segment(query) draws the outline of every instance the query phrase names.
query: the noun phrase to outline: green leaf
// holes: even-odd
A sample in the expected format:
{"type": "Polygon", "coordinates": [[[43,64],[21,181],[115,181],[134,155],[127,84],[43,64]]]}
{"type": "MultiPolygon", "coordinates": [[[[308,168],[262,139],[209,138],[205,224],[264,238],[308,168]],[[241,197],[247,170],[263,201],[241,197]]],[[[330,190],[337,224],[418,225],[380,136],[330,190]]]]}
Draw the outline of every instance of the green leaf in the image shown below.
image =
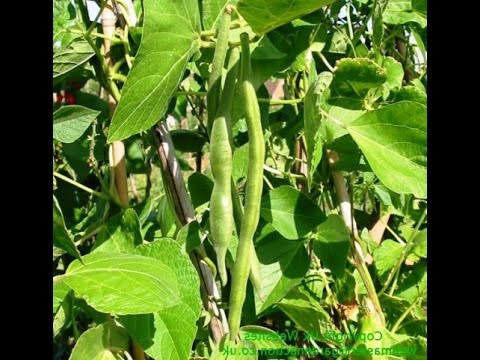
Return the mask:
{"type": "Polygon", "coordinates": [[[277,231],[283,236],[288,239],[295,240],[304,236],[326,219],[325,215],[316,204],[303,193],[290,186],[283,185],[273,190],[263,197],[261,204],[261,215],[266,221],[270,222],[277,231]]]}
{"type": "Polygon", "coordinates": [[[80,336],[68,360],[116,360],[119,358],[114,354],[120,351],[129,351],[129,339],[124,329],[114,325],[112,322],[108,322],[87,330],[80,336]]]}
{"type": "Polygon", "coordinates": [[[426,173],[426,162],[427,158],[426,149],[426,107],[415,102],[402,101],[369,112],[347,125],[347,129],[366,157],[372,169],[385,186],[395,192],[407,194],[411,193],[418,198],[427,198],[426,173]]]}
{"type": "Polygon", "coordinates": [[[188,188],[192,202],[193,207],[196,208],[208,202],[209,202],[213,188],[213,181],[205,175],[198,172],[194,172],[188,179],[188,188]]]}
{"type": "Polygon", "coordinates": [[[277,350],[280,352],[284,349],[294,349],[293,347],[286,344],[287,337],[298,338],[298,331],[295,330],[290,333],[288,330],[281,333],[276,332],[268,328],[255,325],[249,325],[240,327],[239,335],[241,340],[251,342],[260,354],[267,352],[270,356],[270,352],[277,350]]]}
{"type": "Polygon", "coordinates": [[[313,175],[322,158],[322,140],[320,131],[319,131],[322,124],[323,115],[321,112],[321,104],[324,100],[322,99],[324,92],[329,86],[332,81],[333,77],[332,73],[328,72],[321,72],[318,76],[308,90],[304,102],[304,133],[308,164],[308,186],[311,187],[313,175]]]}
{"type": "Polygon", "coordinates": [[[202,14],[203,26],[205,30],[210,30],[216,28],[224,8],[229,3],[235,5],[239,0],[202,0],[202,14]]]}
{"type": "Polygon", "coordinates": [[[332,89],[332,95],[331,99],[340,96],[350,98],[363,98],[371,88],[375,88],[384,83],[387,79],[386,71],[372,60],[365,58],[344,58],[337,62],[333,80],[330,86],[332,89]]]}
{"type": "Polygon", "coordinates": [[[344,277],[340,278],[340,277],[335,278],[334,287],[335,285],[335,296],[339,303],[344,304],[358,304],[358,299],[356,290],[357,286],[357,282],[354,275],[346,270],[344,273],[344,277]]]}
{"type": "Polygon", "coordinates": [[[418,256],[424,258],[428,257],[427,256],[427,229],[424,229],[416,234],[416,236],[411,240],[415,242],[415,245],[413,249],[413,253],[418,256]]]}
{"type": "Polygon", "coordinates": [[[404,247],[403,245],[395,241],[391,240],[384,240],[377,249],[374,250],[373,255],[374,260],[377,273],[382,283],[385,282],[389,272],[397,262],[401,255],[404,247]]]}
{"type": "Polygon", "coordinates": [[[182,78],[188,61],[199,48],[200,19],[197,0],[186,0],[182,1],[170,0],[143,0],[144,24],[141,44],[135,58],[133,67],[122,90],[122,95],[113,117],[108,136],[108,142],[124,139],[132,135],[148,129],[156,123],[165,115],[171,98],[182,78]]]}
{"type": "Polygon", "coordinates": [[[72,238],[66,228],[64,218],[59,204],[55,196],[53,198],[53,242],[54,246],[62,249],[78,259],[81,259],[81,256],[72,238]]]}
{"type": "Polygon", "coordinates": [[[185,252],[188,253],[198,246],[202,243],[201,234],[201,230],[199,222],[195,220],[187,224],[182,227],[178,232],[176,239],[177,244],[185,248],[185,252]]]}
{"type": "Polygon", "coordinates": [[[233,155],[233,169],[232,176],[236,183],[240,179],[245,178],[247,174],[249,159],[249,155],[248,151],[249,147],[249,143],[247,143],[236,149],[233,155]]]}
{"type": "Polygon", "coordinates": [[[72,34],[62,32],[72,25],[76,16],[75,8],[73,4],[70,0],[53,0],[53,38],[54,42],[60,42],[60,46],[67,44],[72,37],[72,34]]]}
{"type": "Polygon", "coordinates": [[[90,45],[84,40],[75,40],[67,47],[61,49],[55,52],[53,56],[53,79],[57,78],[64,75],[80,66],[81,66],[94,56],[94,52],[90,45]]]}
{"type": "Polygon", "coordinates": [[[165,264],[171,268],[178,282],[180,300],[179,304],[163,309],[153,314],[121,316],[119,320],[125,327],[130,335],[138,342],[148,355],[156,359],[164,359],[179,360],[188,359],[197,329],[195,324],[200,315],[201,308],[200,285],[198,275],[188,256],[182,252],[176,241],[169,239],[162,239],[138,247],[136,253],[146,257],[155,259],[165,264]]]}
{"type": "Polygon", "coordinates": [[[414,1],[415,7],[412,6],[412,0],[389,0],[387,5],[383,14],[383,21],[388,24],[404,24],[410,22],[415,22],[423,28],[427,27],[426,4],[424,0],[414,1]]]}
{"type": "Polygon", "coordinates": [[[61,332],[61,331],[68,323],[71,317],[72,302],[73,298],[71,296],[67,296],[64,300],[58,310],[55,314],[53,321],[53,338],[57,337],[61,332]]]}
{"type": "Polygon", "coordinates": [[[368,312],[367,311],[360,321],[360,328],[358,332],[358,337],[355,342],[351,355],[351,360],[391,360],[386,356],[380,356],[369,354],[369,348],[373,349],[373,351],[378,348],[381,352],[382,344],[382,338],[383,340],[382,332],[384,328],[377,320],[375,314],[368,312]]]}
{"type": "Polygon", "coordinates": [[[57,282],[53,284],[53,313],[56,313],[59,307],[71,289],[64,283],[62,282],[57,282]]]}
{"type": "Polygon", "coordinates": [[[306,332],[308,337],[314,340],[318,340],[325,342],[340,344],[332,337],[329,334],[340,332],[330,319],[330,315],[318,305],[318,302],[296,289],[294,289],[279,303],[277,304],[278,308],[282,311],[304,331],[306,332]]]}
{"type": "Polygon", "coordinates": [[[148,219],[153,209],[154,204],[153,197],[149,197],[146,199],[141,203],[135,206],[134,209],[137,214],[140,224],[141,225],[143,226],[148,219]]]}
{"type": "Polygon", "coordinates": [[[251,44],[255,47],[252,49],[251,58],[253,60],[272,60],[286,58],[287,54],[281,51],[273,44],[268,36],[264,36],[258,43],[251,44]]]}
{"type": "Polygon", "coordinates": [[[56,281],[60,281],[65,283],[74,290],[77,295],[85,299],[89,305],[101,312],[110,313],[119,315],[152,313],[176,305],[180,302],[179,288],[178,281],[172,269],[162,262],[145,256],[122,254],[109,254],[97,252],[83,256],[84,266],[78,260],[71,263],[64,275],[58,276],[56,281]]]}
{"type": "Polygon", "coordinates": [[[125,147],[125,153],[127,173],[132,174],[145,174],[146,170],[145,163],[145,158],[143,148],[143,144],[141,139],[133,137],[124,141],[125,147]]]}
{"type": "Polygon", "coordinates": [[[161,233],[163,237],[173,237],[176,232],[177,227],[176,224],[176,217],[169,203],[166,194],[160,198],[158,206],[157,221],[160,225],[161,233]]]}
{"type": "Polygon", "coordinates": [[[334,276],[343,277],[345,272],[346,262],[350,246],[350,238],[349,231],[341,217],[335,214],[332,214],[328,216],[327,220],[318,226],[317,233],[314,242],[314,249],[315,253],[323,263],[325,267],[329,268],[334,276]]]}
{"type": "Polygon", "coordinates": [[[336,0],[298,0],[294,1],[290,0],[239,0],[237,7],[239,13],[248,23],[257,34],[264,34],[275,28],[302,16],[310,13],[334,2],[336,0]]]}
{"type": "Polygon", "coordinates": [[[140,245],[142,243],[143,239],[140,229],[140,222],[135,210],[130,208],[110,218],[105,225],[105,229],[101,230],[97,237],[92,251],[110,253],[132,253],[136,245],[140,245]]]}
{"type": "Polygon", "coordinates": [[[53,138],[63,143],[71,143],[79,139],[100,113],[100,111],[96,111],[77,105],[72,105],[61,107],[53,113],[53,138]]]}
{"type": "Polygon", "coordinates": [[[256,249],[260,264],[260,270],[262,281],[263,292],[265,295],[265,303],[256,297],[256,308],[257,314],[264,311],[279,301],[295,286],[299,284],[305,275],[309,267],[310,260],[305,249],[303,241],[291,241],[282,237],[278,232],[274,231],[262,239],[261,243],[256,249]]]}
{"type": "Polygon", "coordinates": [[[392,92],[392,100],[395,102],[403,101],[406,100],[419,103],[427,106],[427,96],[425,92],[420,89],[416,86],[406,86],[392,92]]]}
{"type": "Polygon", "coordinates": [[[383,61],[382,65],[386,72],[387,79],[386,82],[390,89],[400,88],[402,85],[404,74],[403,65],[392,57],[386,57],[383,61]]]}
{"type": "Polygon", "coordinates": [[[207,138],[202,134],[197,131],[194,131],[182,129],[171,130],[170,134],[176,150],[183,152],[200,152],[207,141],[207,138]]]}
{"type": "MultiPolygon", "coordinates": [[[[256,89],[262,86],[270,77],[274,76],[283,77],[280,73],[288,69],[301,57],[310,46],[309,37],[314,29],[312,26],[293,26],[293,24],[288,24],[280,28],[271,31],[257,44],[251,44],[252,60],[252,83],[256,89]],[[275,49],[266,57],[263,53],[264,43],[267,44],[268,48],[275,49]],[[284,54],[287,56],[280,56],[284,54]]],[[[236,105],[241,107],[241,102],[235,102],[233,108],[235,111],[236,105]]],[[[259,93],[256,96],[263,97],[259,93]]]]}
{"type": "Polygon", "coordinates": [[[420,296],[425,296],[427,288],[427,279],[426,262],[423,260],[404,273],[400,277],[398,288],[395,292],[395,295],[401,298],[407,300],[411,304],[420,296]]]}

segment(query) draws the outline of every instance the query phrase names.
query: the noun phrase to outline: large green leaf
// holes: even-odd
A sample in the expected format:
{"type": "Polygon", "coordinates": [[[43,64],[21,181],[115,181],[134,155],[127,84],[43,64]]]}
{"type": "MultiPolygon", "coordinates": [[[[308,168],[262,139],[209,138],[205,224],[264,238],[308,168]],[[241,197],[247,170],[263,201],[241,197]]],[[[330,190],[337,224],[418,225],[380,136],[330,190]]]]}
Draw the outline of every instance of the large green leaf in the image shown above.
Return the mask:
{"type": "Polygon", "coordinates": [[[314,250],[316,254],[326,267],[330,269],[333,275],[340,277],[344,276],[347,258],[350,247],[350,238],[349,231],[345,224],[344,220],[337,214],[330,214],[326,221],[319,225],[314,242],[314,250]]]}
{"type": "Polygon", "coordinates": [[[423,28],[427,26],[426,4],[426,0],[419,0],[415,1],[409,0],[389,0],[387,5],[383,14],[383,21],[388,24],[404,24],[408,22],[415,22],[423,28]]]}
{"type": "Polygon", "coordinates": [[[75,293],[86,300],[88,304],[100,312],[111,313],[121,315],[150,313],[174,306],[181,302],[178,281],[173,270],[161,261],[145,256],[122,254],[108,254],[99,252],[83,256],[84,266],[77,260],[71,263],[64,275],[57,276],[54,280],[63,282],[73,289],[75,293]]]}
{"type": "Polygon", "coordinates": [[[62,249],[78,259],[81,259],[81,256],[73,241],[73,240],[66,228],[64,219],[62,211],[57,200],[54,195],[53,200],[53,242],[54,246],[62,249]]]}
{"type": "Polygon", "coordinates": [[[347,125],[347,129],[366,157],[372,169],[385,186],[398,193],[412,194],[419,198],[426,198],[427,194],[426,174],[427,176],[426,165],[427,158],[426,149],[426,107],[418,103],[402,101],[369,112],[347,125]]]}
{"type": "Polygon", "coordinates": [[[95,111],[79,105],[72,105],[61,107],[53,113],[53,138],[63,143],[71,143],[79,139],[100,113],[100,111],[95,111]]]}
{"type": "Polygon", "coordinates": [[[134,209],[126,209],[125,211],[116,215],[109,219],[105,226],[99,233],[96,239],[93,251],[111,253],[132,253],[134,250],[136,245],[140,245],[142,243],[143,239],[140,229],[140,224],[138,216],[134,209]]]}
{"type": "Polygon", "coordinates": [[[77,40],[72,42],[69,46],[61,49],[55,52],[53,56],[53,80],[65,74],[82,65],[94,56],[94,52],[91,46],[84,40],[77,40]]]}
{"type": "Polygon", "coordinates": [[[158,260],[167,265],[172,269],[177,279],[180,293],[180,303],[162,310],[153,314],[123,316],[118,319],[125,327],[129,333],[142,347],[148,355],[156,359],[184,360],[188,358],[197,330],[195,323],[199,316],[201,308],[200,287],[198,275],[189,258],[172,239],[162,239],[138,247],[136,252],[141,255],[158,260]]]}
{"type": "Polygon", "coordinates": [[[302,16],[310,13],[334,2],[336,0],[249,0],[239,0],[237,8],[239,12],[257,34],[263,34],[275,28],[302,16]]]}
{"type": "Polygon", "coordinates": [[[119,358],[114,354],[119,351],[129,351],[129,339],[124,329],[114,325],[112,322],[108,322],[87,330],[80,336],[68,360],[116,360],[119,358]]]}
{"type": "Polygon", "coordinates": [[[304,236],[326,219],[325,215],[316,204],[303,193],[287,185],[276,188],[263,197],[261,204],[261,215],[266,221],[270,222],[277,231],[283,236],[288,239],[298,239],[304,236]]]}
{"type": "Polygon", "coordinates": [[[279,301],[295,286],[299,284],[305,275],[309,267],[310,260],[305,248],[303,241],[291,241],[284,238],[277,232],[273,231],[263,238],[260,245],[256,249],[260,264],[260,270],[262,282],[261,286],[265,295],[265,301],[263,302],[258,298],[256,298],[256,309],[257,313],[262,312],[279,301]]]}
{"type": "Polygon", "coordinates": [[[120,140],[147,129],[156,123],[164,116],[171,98],[182,78],[187,64],[192,55],[199,49],[200,18],[197,0],[143,0],[144,14],[144,23],[142,39],[133,67],[122,90],[122,96],[114,114],[108,136],[108,141],[120,140]]]}

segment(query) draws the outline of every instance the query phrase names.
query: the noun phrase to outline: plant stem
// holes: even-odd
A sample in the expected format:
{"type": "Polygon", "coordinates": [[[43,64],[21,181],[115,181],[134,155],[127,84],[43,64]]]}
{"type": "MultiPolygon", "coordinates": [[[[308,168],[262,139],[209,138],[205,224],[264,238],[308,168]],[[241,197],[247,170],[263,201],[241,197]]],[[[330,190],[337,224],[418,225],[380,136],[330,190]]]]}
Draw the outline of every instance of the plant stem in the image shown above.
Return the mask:
{"type": "Polygon", "coordinates": [[[414,230],[408,240],[405,246],[399,259],[389,274],[387,280],[382,288],[379,293],[379,295],[383,294],[390,285],[391,282],[400,270],[403,263],[415,245],[414,239],[418,232],[420,227],[425,219],[427,212],[427,208],[425,208],[414,230]]]}
{"type": "Polygon", "coordinates": [[[288,99],[278,99],[262,98],[258,98],[258,102],[261,103],[268,103],[273,106],[276,105],[291,105],[300,103],[304,102],[304,98],[288,99]]]}
{"type": "Polygon", "coordinates": [[[391,332],[394,333],[396,332],[403,321],[413,309],[422,298],[422,297],[419,296],[400,316],[395,323],[391,329],[391,332]]]}
{"type": "MultiPolygon", "coordinates": [[[[113,73],[111,76],[112,80],[117,80],[124,83],[126,82],[126,78],[128,78],[124,75],[119,73],[113,73]]],[[[118,95],[120,95],[119,93],[118,95]]]]}
{"type": "MultiPolygon", "coordinates": [[[[121,203],[127,208],[129,203],[128,195],[127,174],[126,170],[125,149],[124,145],[122,141],[116,141],[112,144],[113,154],[113,166],[115,174],[115,183],[118,196],[121,203]]],[[[116,102],[120,99],[120,94],[116,86],[110,73],[110,69],[115,65],[111,53],[111,43],[108,39],[104,39],[105,57],[109,71],[108,72],[110,76],[108,76],[110,87],[110,91],[108,103],[109,107],[110,117],[112,117],[116,107],[116,102]]],[[[112,37],[115,32],[116,17],[113,11],[113,5],[112,0],[108,0],[107,5],[103,10],[102,15],[102,26],[103,32],[107,37],[112,37]]]]}
{"type": "Polygon", "coordinates": [[[80,246],[84,242],[93,236],[97,234],[102,230],[104,229],[104,224],[102,223],[91,231],[84,235],[76,241],[75,242],[75,246],[80,246]]]}
{"type": "Polygon", "coordinates": [[[74,180],[65,176],[55,171],[54,170],[53,175],[56,177],[63,180],[80,189],[90,194],[105,200],[110,200],[110,197],[103,193],[94,190],[82,184],[81,184],[74,180]]]}
{"type": "Polygon", "coordinates": [[[350,39],[353,39],[354,36],[353,29],[350,12],[351,10],[351,3],[347,1],[346,8],[347,21],[349,34],[350,39]]]}
{"type": "MultiPolygon", "coordinates": [[[[367,291],[368,297],[372,304],[378,321],[383,325],[385,324],[385,320],[375,287],[367,268],[365,262],[359,243],[361,240],[358,236],[357,229],[353,214],[350,197],[347,188],[343,175],[339,172],[332,170],[331,174],[340,207],[340,213],[351,233],[351,249],[353,256],[355,265],[361,277],[367,291]]],[[[335,151],[327,150],[327,154],[329,166],[332,168],[339,159],[338,155],[335,151]]]]}
{"type": "Polygon", "coordinates": [[[389,291],[389,295],[392,296],[393,296],[395,290],[397,285],[400,273],[400,271],[397,271],[394,278],[392,285],[389,291]]]}

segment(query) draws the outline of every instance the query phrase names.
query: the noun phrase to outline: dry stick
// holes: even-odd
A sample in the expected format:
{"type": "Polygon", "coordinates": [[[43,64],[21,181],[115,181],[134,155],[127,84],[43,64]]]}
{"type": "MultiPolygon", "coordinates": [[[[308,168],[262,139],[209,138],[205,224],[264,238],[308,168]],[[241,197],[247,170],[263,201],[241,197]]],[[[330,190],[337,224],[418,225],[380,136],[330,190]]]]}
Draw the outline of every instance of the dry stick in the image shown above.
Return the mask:
{"type": "MultiPolygon", "coordinates": [[[[120,202],[126,206],[128,206],[129,201],[128,196],[127,173],[126,169],[125,148],[122,141],[116,141],[112,144],[113,150],[113,165],[115,176],[115,183],[120,202]]],[[[113,5],[111,0],[109,0],[102,13],[102,26],[103,32],[106,37],[104,41],[105,59],[107,60],[108,68],[112,68],[114,64],[111,54],[111,43],[108,38],[113,37],[115,33],[116,16],[113,10],[113,5]]],[[[110,118],[112,117],[116,107],[116,101],[109,91],[108,100],[110,118]]]]}
{"type": "MultiPolygon", "coordinates": [[[[125,148],[122,141],[116,141],[112,144],[113,164],[116,190],[120,201],[127,208],[129,203],[128,194],[127,176],[125,154],[125,148]]],[[[114,62],[111,56],[111,44],[109,38],[115,35],[116,16],[113,10],[113,5],[112,0],[108,0],[107,6],[103,9],[102,16],[102,29],[105,36],[104,43],[105,58],[107,61],[108,69],[110,69],[114,66],[114,62]]],[[[144,360],[145,356],[141,347],[132,339],[131,342],[131,349],[133,360],[144,360]]],[[[111,119],[113,115],[116,107],[116,102],[110,91],[108,96],[109,114],[111,119]]]]}
{"type": "Polygon", "coordinates": [[[379,324],[384,325],[385,321],[379,300],[372,280],[365,264],[365,259],[362,250],[358,241],[359,237],[358,236],[357,227],[354,219],[349,195],[343,175],[339,172],[333,170],[333,167],[339,159],[338,155],[335,151],[327,150],[328,163],[332,169],[331,174],[340,207],[340,213],[346,224],[350,229],[352,240],[352,252],[356,267],[364,283],[371,305],[372,310],[375,314],[379,324]]]}
{"type": "Polygon", "coordinates": [[[391,214],[387,212],[387,213],[383,214],[379,219],[369,231],[373,241],[377,244],[380,244],[382,238],[386,228],[386,226],[390,218],[391,214]]]}
{"type": "MultiPolygon", "coordinates": [[[[157,126],[154,132],[154,136],[161,163],[161,168],[165,183],[164,185],[168,190],[171,196],[174,208],[178,218],[183,225],[195,220],[194,211],[187,193],[181,173],[179,164],[176,158],[173,143],[165,123],[161,122],[157,126]]],[[[189,254],[191,260],[200,275],[201,290],[204,306],[213,316],[210,322],[210,326],[215,343],[219,343],[226,332],[228,332],[228,324],[224,310],[219,308],[215,300],[219,300],[220,296],[212,273],[210,268],[202,258],[200,254],[205,252],[203,244],[199,246],[198,252],[193,252],[189,254]]]]}

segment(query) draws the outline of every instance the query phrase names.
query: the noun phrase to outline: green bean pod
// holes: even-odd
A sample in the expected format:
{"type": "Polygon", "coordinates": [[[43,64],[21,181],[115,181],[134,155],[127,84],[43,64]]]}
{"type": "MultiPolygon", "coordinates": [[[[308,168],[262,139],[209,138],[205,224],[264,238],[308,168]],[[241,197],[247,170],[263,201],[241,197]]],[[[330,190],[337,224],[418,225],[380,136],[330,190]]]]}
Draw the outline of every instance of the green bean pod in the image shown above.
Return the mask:
{"type": "Polygon", "coordinates": [[[223,286],[227,284],[228,279],[225,262],[226,255],[233,231],[233,210],[231,192],[231,180],[233,164],[230,129],[230,116],[234,92],[235,83],[237,75],[238,49],[231,52],[230,56],[227,76],[225,82],[226,86],[222,94],[220,105],[212,125],[210,140],[211,166],[212,175],[214,179],[214,185],[210,200],[210,226],[211,238],[217,259],[218,272],[223,286]]]}
{"type": "MultiPolygon", "coordinates": [[[[261,300],[264,301],[265,297],[262,286],[261,274],[260,269],[260,263],[257,256],[254,246],[252,246],[250,260],[250,267],[249,277],[250,281],[254,287],[261,300]]],[[[241,223],[243,216],[243,207],[239,196],[232,178],[232,194],[233,212],[236,230],[239,235],[241,228],[241,223]]]]}
{"type": "Polygon", "coordinates": [[[241,87],[249,138],[249,163],[247,173],[247,178],[245,198],[245,211],[242,219],[236,258],[232,273],[232,283],[229,306],[229,320],[230,340],[235,341],[237,337],[240,325],[242,309],[246,294],[246,287],[250,270],[250,261],[253,245],[253,237],[259,220],[261,199],[263,184],[263,167],[265,152],[265,147],[261,123],[260,111],[255,90],[250,80],[250,63],[249,40],[248,34],[242,33],[240,37],[242,50],[241,73],[241,87]]]}
{"type": "Polygon", "coordinates": [[[233,213],[231,197],[231,184],[230,179],[232,171],[232,154],[225,124],[225,117],[220,117],[215,119],[212,126],[210,151],[211,155],[210,160],[212,173],[214,180],[214,185],[210,200],[210,230],[213,246],[216,253],[217,261],[217,266],[223,286],[227,284],[227,276],[225,263],[225,259],[233,229],[233,213]]]}
{"type": "Polygon", "coordinates": [[[220,20],[220,23],[217,34],[217,40],[214,55],[212,62],[212,67],[208,82],[207,105],[207,111],[208,119],[207,126],[208,134],[211,135],[214,118],[216,117],[220,101],[222,90],[222,75],[224,64],[228,49],[228,43],[231,18],[231,11],[230,7],[226,7],[220,20]]]}

